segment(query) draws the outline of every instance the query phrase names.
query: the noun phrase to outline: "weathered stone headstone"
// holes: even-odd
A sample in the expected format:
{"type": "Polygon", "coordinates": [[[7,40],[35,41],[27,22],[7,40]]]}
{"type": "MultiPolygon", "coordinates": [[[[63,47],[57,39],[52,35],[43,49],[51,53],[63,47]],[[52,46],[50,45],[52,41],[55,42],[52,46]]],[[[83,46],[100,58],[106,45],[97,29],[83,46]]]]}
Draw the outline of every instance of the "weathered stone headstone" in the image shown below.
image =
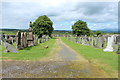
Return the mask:
{"type": "Polygon", "coordinates": [[[82,45],[86,45],[86,35],[85,35],[82,40],[82,45]]]}
{"type": "Polygon", "coordinates": [[[103,42],[102,40],[102,37],[99,37],[99,48],[103,49],[102,48],[103,42]]]}
{"type": "Polygon", "coordinates": [[[12,45],[13,41],[13,39],[10,35],[6,41],[10,44],[12,45]]]}
{"type": "Polygon", "coordinates": [[[117,54],[120,54],[120,36],[119,34],[116,38],[116,42],[118,46],[117,54]]]}
{"type": "Polygon", "coordinates": [[[110,36],[108,38],[107,47],[103,50],[106,52],[113,52],[113,48],[114,40],[114,35],[110,36]]]}
{"type": "Polygon", "coordinates": [[[96,48],[98,48],[99,38],[100,37],[96,37],[96,48]]]}
{"type": "Polygon", "coordinates": [[[50,40],[49,39],[49,36],[46,36],[46,41],[50,40]]]}
{"type": "Polygon", "coordinates": [[[5,37],[6,41],[8,38],[8,36],[6,34],[5,37]]]}
{"type": "Polygon", "coordinates": [[[23,50],[24,46],[24,34],[25,33],[21,32],[21,47],[23,50]]]}
{"type": "Polygon", "coordinates": [[[18,53],[18,51],[10,44],[6,42],[4,42],[4,45],[6,49],[5,51],[8,52],[18,53]]]}
{"type": "Polygon", "coordinates": [[[96,37],[94,37],[93,40],[93,45],[96,49],[96,37]]]}
{"type": "Polygon", "coordinates": [[[24,33],[24,46],[26,49],[27,45],[27,35],[25,31],[24,33]]]}
{"type": "Polygon", "coordinates": [[[91,46],[94,46],[93,42],[94,40],[93,36],[92,35],[91,42],[91,46]]]}
{"type": "Polygon", "coordinates": [[[89,35],[88,40],[88,44],[90,47],[91,38],[89,35]]]}
{"type": "Polygon", "coordinates": [[[21,49],[21,32],[19,30],[16,35],[16,41],[17,49],[21,49]]]}
{"type": "Polygon", "coordinates": [[[34,45],[37,45],[38,43],[38,41],[36,35],[33,35],[34,39],[34,45]]]}
{"type": "Polygon", "coordinates": [[[28,41],[28,46],[34,46],[34,42],[33,39],[34,41],[33,34],[31,26],[28,30],[29,31],[28,34],[27,43],[28,41]]]}
{"type": "Polygon", "coordinates": [[[106,47],[105,46],[105,38],[106,37],[102,36],[102,48],[106,47]]]}

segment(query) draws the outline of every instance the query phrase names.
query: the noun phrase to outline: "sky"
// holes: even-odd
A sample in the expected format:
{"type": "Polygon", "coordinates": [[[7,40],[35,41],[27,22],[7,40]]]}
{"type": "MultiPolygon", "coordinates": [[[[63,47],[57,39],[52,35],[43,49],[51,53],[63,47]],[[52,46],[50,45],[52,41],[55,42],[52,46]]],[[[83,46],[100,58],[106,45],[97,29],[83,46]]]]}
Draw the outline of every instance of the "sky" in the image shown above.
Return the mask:
{"type": "Polygon", "coordinates": [[[40,0],[36,2],[37,1],[24,1],[24,0],[19,2],[13,1],[2,1],[2,3],[0,3],[0,13],[2,17],[0,25],[1,28],[21,29],[28,29],[29,27],[29,23],[30,21],[34,22],[39,16],[46,15],[52,20],[54,25],[53,26],[55,30],[71,30],[71,26],[77,21],[79,20],[83,20],[83,21],[87,22],[87,26],[92,30],[110,29],[118,29],[118,2],[91,2],[85,1],[87,2],[82,2],[79,0],[40,0]]]}

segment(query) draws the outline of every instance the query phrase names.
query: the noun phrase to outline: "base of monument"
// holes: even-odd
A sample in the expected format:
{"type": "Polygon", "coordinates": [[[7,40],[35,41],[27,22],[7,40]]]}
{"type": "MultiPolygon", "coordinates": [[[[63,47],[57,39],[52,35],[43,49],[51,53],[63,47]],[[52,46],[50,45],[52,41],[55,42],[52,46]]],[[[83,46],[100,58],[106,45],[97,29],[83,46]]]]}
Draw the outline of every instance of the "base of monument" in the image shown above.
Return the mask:
{"type": "Polygon", "coordinates": [[[106,48],[102,51],[107,52],[113,52],[114,51],[113,48],[106,48]]]}

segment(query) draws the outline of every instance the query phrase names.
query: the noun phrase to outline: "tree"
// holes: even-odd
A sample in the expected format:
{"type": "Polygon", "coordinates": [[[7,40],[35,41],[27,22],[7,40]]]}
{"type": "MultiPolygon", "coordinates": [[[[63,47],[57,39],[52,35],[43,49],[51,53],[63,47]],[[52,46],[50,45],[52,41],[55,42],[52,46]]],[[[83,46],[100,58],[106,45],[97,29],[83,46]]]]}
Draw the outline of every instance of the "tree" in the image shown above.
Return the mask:
{"type": "Polygon", "coordinates": [[[94,33],[98,36],[101,36],[102,35],[102,31],[99,30],[94,33]]]}
{"type": "Polygon", "coordinates": [[[49,18],[45,15],[43,16],[41,16],[36,19],[34,23],[33,21],[32,27],[33,31],[34,34],[38,35],[38,38],[42,37],[42,35],[49,35],[51,38],[52,31],[55,29],[51,26],[53,26],[53,22],[49,19],[51,18],[49,18]]]}
{"type": "Polygon", "coordinates": [[[87,26],[87,23],[81,20],[78,20],[78,21],[73,24],[75,25],[72,25],[72,30],[73,34],[78,35],[76,36],[87,35],[89,36],[91,31],[87,26]]]}

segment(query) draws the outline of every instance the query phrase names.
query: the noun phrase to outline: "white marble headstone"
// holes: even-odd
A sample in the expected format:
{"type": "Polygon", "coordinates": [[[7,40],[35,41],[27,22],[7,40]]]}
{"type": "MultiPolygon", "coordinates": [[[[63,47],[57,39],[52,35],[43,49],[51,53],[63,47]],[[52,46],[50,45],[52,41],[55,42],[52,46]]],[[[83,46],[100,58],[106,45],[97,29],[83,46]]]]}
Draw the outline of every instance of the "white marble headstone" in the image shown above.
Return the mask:
{"type": "Polygon", "coordinates": [[[113,35],[109,37],[108,36],[107,47],[103,50],[106,52],[113,52],[113,47],[114,39],[114,35],[113,35]]]}

